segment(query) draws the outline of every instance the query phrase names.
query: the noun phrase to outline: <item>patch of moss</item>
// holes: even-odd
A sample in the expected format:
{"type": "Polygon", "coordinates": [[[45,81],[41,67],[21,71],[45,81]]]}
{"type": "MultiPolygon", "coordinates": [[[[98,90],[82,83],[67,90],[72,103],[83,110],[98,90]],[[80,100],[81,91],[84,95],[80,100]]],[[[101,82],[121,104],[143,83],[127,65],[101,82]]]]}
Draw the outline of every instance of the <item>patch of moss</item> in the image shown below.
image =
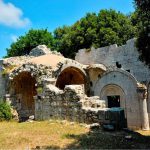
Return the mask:
{"type": "Polygon", "coordinates": [[[89,48],[84,51],[89,52],[92,50],[89,48]]]}
{"type": "Polygon", "coordinates": [[[42,94],[43,90],[43,88],[42,87],[38,87],[37,89],[37,93],[40,94],[42,94]]]}
{"type": "Polygon", "coordinates": [[[1,76],[5,76],[11,72],[16,66],[17,65],[10,65],[6,67],[4,68],[6,69],[2,70],[1,74],[3,75],[1,76]]]}

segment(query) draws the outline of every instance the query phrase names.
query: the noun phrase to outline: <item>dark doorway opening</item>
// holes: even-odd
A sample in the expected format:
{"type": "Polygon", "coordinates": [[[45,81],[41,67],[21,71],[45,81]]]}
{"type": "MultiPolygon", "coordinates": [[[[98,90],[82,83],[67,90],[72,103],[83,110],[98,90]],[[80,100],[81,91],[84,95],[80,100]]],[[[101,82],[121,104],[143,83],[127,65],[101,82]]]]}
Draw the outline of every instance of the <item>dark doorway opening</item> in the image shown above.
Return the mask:
{"type": "Polygon", "coordinates": [[[14,79],[11,86],[12,90],[12,94],[14,101],[13,100],[14,105],[16,108],[20,118],[20,120],[25,120],[29,118],[29,116],[34,115],[35,105],[33,96],[37,95],[36,86],[35,88],[36,80],[35,78],[31,76],[31,73],[27,72],[22,72],[18,74],[14,79]]]}
{"type": "Polygon", "coordinates": [[[116,107],[120,107],[120,96],[119,95],[116,95],[112,96],[107,96],[108,102],[108,108],[116,107]]]}

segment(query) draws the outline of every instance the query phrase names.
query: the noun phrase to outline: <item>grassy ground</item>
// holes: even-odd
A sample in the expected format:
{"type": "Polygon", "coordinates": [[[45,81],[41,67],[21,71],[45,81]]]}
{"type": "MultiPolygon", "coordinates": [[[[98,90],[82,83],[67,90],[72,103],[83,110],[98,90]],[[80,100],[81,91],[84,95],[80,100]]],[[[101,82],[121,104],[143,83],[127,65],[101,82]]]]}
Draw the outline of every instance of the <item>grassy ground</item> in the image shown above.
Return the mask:
{"type": "Polygon", "coordinates": [[[70,139],[66,138],[68,134],[69,135],[73,135],[71,134],[77,135],[82,134],[87,132],[87,129],[78,125],[79,124],[71,124],[67,122],[65,123],[60,122],[56,121],[46,121],[42,122],[31,122],[33,123],[26,122],[22,123],[12,122],[0,122],[0,150],[1,148],[4,149],[24,149],[40,147],[49,147],[47,146],[56,147],[65,148],[65,146],[70,144],[73,142],[75,142],[75,139],[70,139]]]}
{"type": "Polygon", "coordinates": [[[102,129],[89,131],[88,129],[78,124],[68,123],[70,122],[50,121],[46,121],[42,122],[34,122],[30,123],[24,122],[25,123],[7,122],[0,122],[0,149],[56,149],[92,149],[101,149],[106,148],[106,149],[110,148],[113,149],[117,148],[122,149],[124,148],[129,149],[150,149],[150,132],[145,132],[139,131],[135,133],[131,132],[126,132],[122,131],[118,132],[108,132],[104,131],[100,130],[102,129]],[[125,136],[127,135],[131,135],[133,137],[130,139],[126,139],[125,136]]]}

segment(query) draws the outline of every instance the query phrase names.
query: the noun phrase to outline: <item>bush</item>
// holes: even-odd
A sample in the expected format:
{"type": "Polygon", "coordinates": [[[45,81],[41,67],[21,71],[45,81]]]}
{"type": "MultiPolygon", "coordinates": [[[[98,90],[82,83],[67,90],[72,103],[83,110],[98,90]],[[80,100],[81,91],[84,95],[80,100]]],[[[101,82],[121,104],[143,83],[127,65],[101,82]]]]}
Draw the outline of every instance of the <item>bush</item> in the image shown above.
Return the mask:
{"type": "Polygon", "coordinates": [[[10,105],[4,102],[1,102],[0,105],[0,121],[2,121],[7,120],[7,121],[11,119],[12,119],[11,109],[10,105]]]}

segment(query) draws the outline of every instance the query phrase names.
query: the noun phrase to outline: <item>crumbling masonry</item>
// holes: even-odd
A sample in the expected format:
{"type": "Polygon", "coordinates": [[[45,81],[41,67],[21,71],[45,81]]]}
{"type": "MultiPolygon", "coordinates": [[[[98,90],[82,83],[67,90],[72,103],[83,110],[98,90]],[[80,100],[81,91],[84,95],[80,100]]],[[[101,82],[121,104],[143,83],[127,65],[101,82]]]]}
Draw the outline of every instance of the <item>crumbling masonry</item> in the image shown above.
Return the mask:
{"type": "Polygon", "coordinates": [[[113,45],[107,47],[96,49],[92,48],[90,51],[85,49],[80,50],[76,55],[75,60],[65,58],[59,53],[50,51],[46,46],[41,45],[32,50],[29,56],[24,56],[4,59],[0,61],[0,96],[12,105],[13,109],[17,111],[19,118],[27,118],[32,115],[34,115],[36,120],[45,120],[54,118],[57,119],[64,119],[84,123],[103,123],[106,118],[105,114],[110,107],[120,107],[124,109],[128,128],[137,129],[149,130],[150,116],[150,87],[149,83],[150,79],[150,71],[148,67],[138,59],[139,55],[137,50],[134,45],[135,41],[134,39],[131,40],[127,41],[126,45],[121,46],[113,45]]]}

